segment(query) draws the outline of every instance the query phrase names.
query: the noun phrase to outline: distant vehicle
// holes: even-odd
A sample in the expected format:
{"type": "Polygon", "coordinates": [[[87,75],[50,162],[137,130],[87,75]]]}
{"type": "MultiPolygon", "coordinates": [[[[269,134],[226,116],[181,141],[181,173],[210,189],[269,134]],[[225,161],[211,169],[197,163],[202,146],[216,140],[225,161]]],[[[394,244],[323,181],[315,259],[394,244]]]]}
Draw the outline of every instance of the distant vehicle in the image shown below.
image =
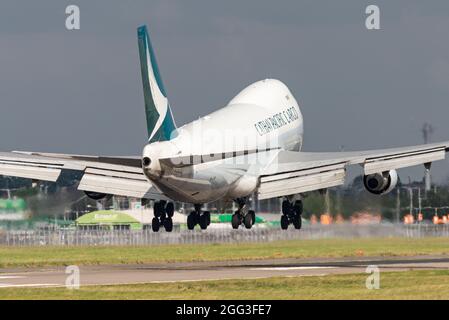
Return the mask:
{"type": "MultiPolygon", "coordinates": [[[[56,181],[62,170],[77,170],[83,173],[78,188],[94,199],[100,199],[111,194],[155,200],[152,227],[157,232],[162,225],[168,232],[173,229],[174,204],[170,200],[194,204],[195,210],[189,214],[187,222],[189,229],[193,229],[197,223],[205,230],[210,220],[210,213],[201,209],[203,204],[222,199],[235,201],[238,207],[231,219],[232,227],[237,229],[242,225],[249,229],[255,223],[255,213],[250,207],[248,197],[256,192],[258,199],[283,197],[281,227],[286,230],[291,223],[297,229],[301,229],[302,194],[344,184],[346,168],[351,165],[362,165],[364,172],[364,186],[371,193],[381,195],[390,192],[399,181],[396,169],[422,164],[429,170],[433,161],[444,159],[449,147],[449,141],[418,146],[370,151],[344,152],[303,152],[303,117],[298,103],[289,88],[279,80],[267,79],[253,83],[244,89],[223,108],[181,127],[176,127],[146,26],[141,26],[137,31],[148,135],[148,143],[143,149],[142,155],[129,157],[89,156],[32,152],[13,152],[0,154],[0,174],[40,180],[56,181]]],[[[203,93],[199,90],[191,94],[199,95],[203,93]]],[[[383,124],[379,122],[379,131],[383,124]]]]}

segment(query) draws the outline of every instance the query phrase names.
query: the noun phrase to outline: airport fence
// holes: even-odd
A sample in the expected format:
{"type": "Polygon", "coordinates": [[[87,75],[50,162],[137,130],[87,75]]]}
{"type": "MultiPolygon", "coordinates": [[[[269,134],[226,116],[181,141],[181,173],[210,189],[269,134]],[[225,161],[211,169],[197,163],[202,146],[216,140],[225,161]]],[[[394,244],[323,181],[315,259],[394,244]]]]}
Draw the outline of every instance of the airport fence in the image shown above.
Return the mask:
{"type": "Polygon", "coordinates": [[[307,226],[300,230],[290,229],[286,231],[282,230],[257,227],[250,230],[242,229],[236,230],[225,228],[216,228],[203,231],[199,230],[190,231],[186,230],[180,230],[169,233],[165,232],[154,233],[150,230],[63,230],[54,230],[0,231],[0,245],[5,246],[88,246],[130,246],[176,244],[236,243],[259,243],[283,240],[308,239],[349,238],[396,237],[414,238],[433,237],[449,237],[449,225],[399,225],[395,224],[383,225],[358,225],[345,224],[341,225],[315,225],[307,226]]]}

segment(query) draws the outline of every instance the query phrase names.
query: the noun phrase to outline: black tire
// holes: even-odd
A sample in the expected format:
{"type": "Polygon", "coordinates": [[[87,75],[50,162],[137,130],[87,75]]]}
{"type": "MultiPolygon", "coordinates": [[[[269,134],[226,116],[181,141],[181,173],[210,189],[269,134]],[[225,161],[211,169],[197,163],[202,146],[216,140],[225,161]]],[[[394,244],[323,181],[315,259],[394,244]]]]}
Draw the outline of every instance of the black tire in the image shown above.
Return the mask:
{"type": "Polygon", "coordinates": [[[288,200],[284,200],[282,203],[282,214],[287,215],[289,215],[291,211],[291,205],[289,201],[288,200]]]}
{"type": "Polygon", "coordinates": [[[160,223],[158,218],[154,217],[152,220],[152,224],[151,225],[153,232],[158,232],[160,228],[160,223]]]}
{"type": "Polygon", "coordinates": [[[248,214],[250,214],[252,218],[252,225],[254,225],[256,221],[256,216],[255,211],[251,210],[249,210],[248,214]]]}
{"type": "Polygon", "coordinates": [[[294,216],[293,220],[293,224],[295,228],[295,229],[300,230],[302,226],[302,222],[301,215],[298,215],[298,214],[294,216]]]}
{"type": "Polygon", "coordinates": [[[233,214],[231,224],[232,224],[232,228],[234,229],[238,229],[241,223],[241,219],[240,215],[237,210],[236,213],[233,214]]]}
{"type": "Polygon", "coordinates": [[[207,215],[203,213],[200,217],[199,220],[199,224],[202,230],[206,230],[208,225],[208,220],[207,215]]]}
{"type": "Polygon", "coordinates": [[[193,230],[196,224],[196,212],[193,212],[189,214],[187,218],[187,224],[188,230],[193,230]]]}
{"type": "Polygon", "coordinates": [[[302,215],[303,211],[303,202],[301,200],[297,200],[296,202],[295,200],[295,203],[293,207],[293,210],[296,215],[302,215]]]}
{"type": "Polygon", "coordinates": [[[165,210],[168,217],[171,218],[173,217],[174,213],[174,206],[173,202],[168,202],[170,203],[167,203],[165,210]]]}
{"type": "Polygon", "coordinates": [[[243,221],[246,229],[251,229],[251,228],[253,224],[253,215],[248,212],[244,218],[243,221]]]}
{"type": "Polygon", "coordinates": [[[281,226],[282,231],[283,230],[287,230],[288,228],[289,223],[288,218],[286,215],[282,215],[281,218],[280,222],[281,226]]]}
{"type": "Polygon", "coordinates": [[[206,216],[207,224],[207,226],[209,226],[211,222],[211,218],[210,213],[209,211],[206,211],[202,214],[206,216]]]}
{"type": "Polygon", "coordinates": [[[164,221],[164,227],[167,233],[168,232],[172,232],[173,228],[173,220],[170,218],[166,218],[164,221]]]}
{"type": "Polygon", "coordinates": [[[155,202],[154,205],[153,209],[154,211],[154,215],[157,219],[158,218],[162,215],[163,210],[162,205],[160,202],[155,202]]]}
{"type": "Polygon", "coordinates": [[[164,223],[167,218],[165,214],[166,213],[162,213],[159,218],[160,220],[160,225],[164,225],[164,223]]]}

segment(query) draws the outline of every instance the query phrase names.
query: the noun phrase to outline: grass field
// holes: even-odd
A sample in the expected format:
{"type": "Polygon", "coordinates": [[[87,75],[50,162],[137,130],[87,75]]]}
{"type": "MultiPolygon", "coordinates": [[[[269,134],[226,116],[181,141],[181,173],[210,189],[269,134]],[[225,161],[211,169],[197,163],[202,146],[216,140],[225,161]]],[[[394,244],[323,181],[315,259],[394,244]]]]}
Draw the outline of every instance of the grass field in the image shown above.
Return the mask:
{"type": "Polygon", "coordinates": [[[218,244],[196,245],[171,245],[132,247],[42,247],[0,247],[0,268],[17,267],[34,267],[66,265],[133,264],[179,262],[238,260],[280,258],[337,257],[366,256],[396,256],[419,255],[442,255],[449,254],[449,238],[441,238],[406,239],[402,238],[372,238],[370,239],[352,239],[300,240],[253,244],[218,244]]]}
{"type": "Polygon", "coordinates": [[[289,277],[246,280],[231,280],[151,284],[100,286],[90,286],[82,287],[78,290],[69,290],[65,288],[10,288],[0,289],[0,299],[141,299],[162,299],[166,300],[175,299],[226,299],[230,300],[247,299],[449,299],[449,270],[442,271],[413,271],[381,273],[380,280],[380,289],[374,290],[369,290],[365,288],[366,274],[353,274],[303,277],[289,277]]]}

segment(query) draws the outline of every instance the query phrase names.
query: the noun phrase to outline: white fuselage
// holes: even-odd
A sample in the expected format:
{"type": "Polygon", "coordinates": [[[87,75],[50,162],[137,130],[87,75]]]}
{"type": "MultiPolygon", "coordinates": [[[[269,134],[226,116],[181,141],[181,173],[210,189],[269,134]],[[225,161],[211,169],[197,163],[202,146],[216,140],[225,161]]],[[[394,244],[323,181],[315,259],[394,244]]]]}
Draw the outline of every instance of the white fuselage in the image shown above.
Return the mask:
{"type": "Polygon", "coordinates": [[[282,82],[272,79],[266,79],[252,84],[243,90],[224,107],[208,115],[177,129],[175,137],[168,141],[157,142],[146,145],[142,156],[151,159],[151,164],[144,168],[145,175],[160,191],[173,200],[198,204],[214,201],[222,198],[231,199],[246,197],[255,191],[258,182],[256,170],[268,165],[279,150],[300,151],[303,143],[303,118],[296,100],[287,87],[282,82]],[[191,165],[179,166],[168,165],[159,159],[176,158],[198,154],[191,165]]]}

